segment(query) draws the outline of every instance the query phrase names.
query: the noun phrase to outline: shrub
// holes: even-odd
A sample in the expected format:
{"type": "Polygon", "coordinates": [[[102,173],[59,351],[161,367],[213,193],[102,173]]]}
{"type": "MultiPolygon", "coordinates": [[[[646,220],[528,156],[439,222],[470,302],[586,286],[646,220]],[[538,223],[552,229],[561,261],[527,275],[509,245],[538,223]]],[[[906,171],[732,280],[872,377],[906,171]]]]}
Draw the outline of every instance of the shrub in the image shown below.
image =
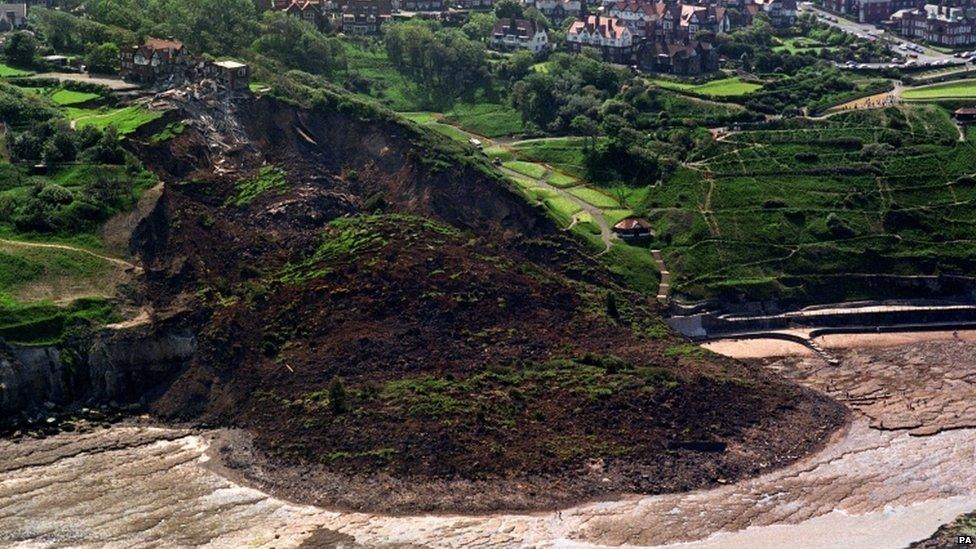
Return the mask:
{"type": "Polygon", "coordinates": [[[844,238],[849,238],[855,235],[855,232],[853,231],[845,220],[839,217],[835,213],[831,213],[827,216],[826,225],[829,231],[832,236],[839,239],[844,238]]]}
{"type": "Polygon", "coordinates": [[[347,394],[343,383],[340,377],[334,376],[331,380],[328,386],[329,402],[329,406],[333,413],[337,415],[342,414],[348,411],[348,403],[347,394]]]}
{"type": "Polygon", "coordinates": [[[620,313],[617,304],[614,292],[608,292],[606,295],[606,309],[607,315],[611,318],[616,319],[620,319],[620,313]]]}

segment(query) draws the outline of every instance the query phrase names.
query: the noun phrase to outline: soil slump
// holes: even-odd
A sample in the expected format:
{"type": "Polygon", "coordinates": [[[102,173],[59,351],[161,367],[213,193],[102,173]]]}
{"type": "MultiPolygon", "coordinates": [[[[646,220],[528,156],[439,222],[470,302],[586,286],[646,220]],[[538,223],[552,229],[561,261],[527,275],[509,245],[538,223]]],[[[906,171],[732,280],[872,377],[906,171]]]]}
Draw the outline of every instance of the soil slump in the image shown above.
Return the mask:
{"type": "Polygon", "coordinates": [[[774,546],[789,542],[807,547],[898,547],[929,536],[941,524],[976,506],[976,429],[961,427],[922,437],[914,428],[894,431],[871,428],[872,423],[903,418],[902,405],[923,409],[942,398],[949,404],[938,411],[917,416],[924,425],[949,425],[956,414],[973,414],[971,409],[952,404],[958,385],[937,381],[942,372],[960,372],[972,367],[976,345],[951,341],[843,353],[845,366],[828,371],[805,358],[786,358],[769,365],[816,387],[827,387],[840,396],[866,383],[854,374],[859,363],[866,378],[879,371],[878,379],[899,396],[888,405],[855,407],[855,421],[823,451],[785,468],[748,481],[709,490],[590,504],[551,513],[469,516],[438,515],[393,517],[362,513],[341,513],[291,504],[236,484],[214,472],[204,451],[210,444],[209,436],[173,430],[120,427],[95,433],[20,443],[0,442],[0,542],[30,541],[37,546],[61,544],[145,546],[150,544],[277,547],[297,546],[306,540],[353,540],[361,545],[414,544],[431,546],[614,545],[774,546]]]}

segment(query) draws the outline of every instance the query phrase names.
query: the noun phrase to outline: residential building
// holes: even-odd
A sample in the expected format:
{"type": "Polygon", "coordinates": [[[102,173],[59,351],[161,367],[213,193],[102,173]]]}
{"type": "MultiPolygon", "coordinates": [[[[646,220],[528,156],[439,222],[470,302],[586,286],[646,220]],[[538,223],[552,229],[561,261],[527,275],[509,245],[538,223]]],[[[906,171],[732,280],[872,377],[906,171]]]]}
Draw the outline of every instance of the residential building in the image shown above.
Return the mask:
{"type": "Polygon", "coordinates": [[[637,58],[638,67],[643,71],[689,76],[715,71],[719,69],[719,55],[711,43],[704,41],[684,40],[680,41],[662,40],[644,42],[638,49],[637,58]]]}
{"type": "Polygon", "coordinates": [[[189,53],[180,41],[169,39],[148,38],[144,44],[135,46],[120,52],[120,75],[125,79],[146,83],[151,83],[174,76],[179,77],[183,75],[191,62],[189,53]]]}
{"type": "Polygon", "coordinates": [[[717,34],[727,32],[732,28],[726,7],[712,4],[708,5],[688,4],[677,2],[652,2],[645,0],[625,0],[609,6],[608,14],[621,20],[637,38],[658,39],[676,39],[693,38],[696,33],[702,30],[707,30],[717,34]]]}
{"type": "Polygon", "coordinates": [[[232,60],[226,60],[212,62],[207,64],[204,70],[204,75],[215,80],[221,85],[227,89],[232,90],[241,90],[248,89],[250,82],[250,70],[247,64],[232,60]]]}
{"type": "Polygon", "coordinates": [[[650,238],[652,233],[650,223],[644,219],[633,217],[628,217],[615,224],[612,229],[614,233],[624,240],[637,240],[650,238]]]}
{"type": "Polygon", "coordinates": [[[582,0],[525,0],[523,3],[526,7],[533,6],[537,9],[553,22],[558,22],[570,17],[575,18],[579,17],[583,9],[583,4],[582,0]]]}
{"type": "Polygon", "coordinates": [[[904,36],[948,47],[955,47],[976,44],[976,7],[953,7],[945,5],[936,5],[928,4],[916,9],[906,9],[895,12],[891,18],[893,28],[904,36]]]}
{"type": "Polygon", "coordinates": [[[953,114],[957,122],[969,124],[970,123],[976,122],[976,108],[970,107],[963,107],[955,110],[953,114]]]}
{"type": "MultiPolygon", "coordinates": [[[[766,15],[774,26],[783,27],[794,25],[796,21],[798,12],[796,0],[754,0],[754,4],[760,7],[762,12],[766,15]]],[[[862,1],[891,1],[889,0],[859,0],[862,1]]]]}
{"type": "Polygon", "coordinates": [[[441,11],[445,9],[445,2],[442,0],[401,0],[401,9],[408,11],[441,11]]]}
{"type": "Polygon", "coordinates": [[[452,2],[458,9],[477,10],[492,9],[495,0],[456,0],[452,2]]]}
{"type": "Polygon", "coordinates": [[[357,35],[374,35],[379,33],[383,23],[391,18],[392,6],[390,0],[352,0],[342,7],[341,27],[343,33],[357,35]]]}
{"type": "Polygon", "coordinates": [[[824,0],[823,4],[826,9],[839,13],[851,16],[861,22],[868,23],[879,23],[887,20],[897,11],[908,9],[921,9],[925,4],[925,0],[824,0]]]}
{"type": "Polygon", "coordinates": [[[566,33],[566,39],[567,49],[571,52],[578,52],[585,48],[593,48],[599,51],[604,60],[616,63],[629,63],[633,57],[634,47],[634,36],[631,30],[616,18],[597,15],[590,15],[584,20],[576,20],[566,33]]]}
{"type": "Polygon", "coordinates": [[[0,32],[4,32],[24,28],[27,24],[27,15],[28,7],[26,3],[4,3],[0,5],[0,32]]]}
{"type": "MultiPolygon", "coordinates": [[[[632,31],[636,37],[645,37],[649,33],[653,34],[655,28],[659,28],[666,10],[675,8],[678,4],[666,4],[662,2],[652,2],[644,0],[625,0],[608,6],[607,13],[610,17],[615,17],[632,31]]],[[[674,21],[674,16],[669,19],[674,21]]]]}
{"type": "Polygon", "coordinates": [[[513,51],[521,49],[529,51],[536,55],[540,54],[549,47],[548,37],[545,27],[533,20],[506,18],[500,18],[496,23],[493,29],[489,44],[490,49],[502,51],[513,51]]]}
{"type": "MultiPolygon", "coordinates": [[[[696,33],[702,30],[707,30],[718,34],[730,31],[730,24],[725,7],[714,5],[699,5],[679,4],[681,17],[678,23],[678,29],[681,36],[688,37],[694,37],[696,33]]],[[[781,0],[785,2],[792,2],[794,7],[794,20],[795,18],[795,0],[781,0]]]]}
{"type": "Polygon", "coordinates": [[[307,22],[319,28],[326,22],[326,14],[323,4],[316,0],[293,0],[285,7],[279,10],[288,15],[307,22]]]}

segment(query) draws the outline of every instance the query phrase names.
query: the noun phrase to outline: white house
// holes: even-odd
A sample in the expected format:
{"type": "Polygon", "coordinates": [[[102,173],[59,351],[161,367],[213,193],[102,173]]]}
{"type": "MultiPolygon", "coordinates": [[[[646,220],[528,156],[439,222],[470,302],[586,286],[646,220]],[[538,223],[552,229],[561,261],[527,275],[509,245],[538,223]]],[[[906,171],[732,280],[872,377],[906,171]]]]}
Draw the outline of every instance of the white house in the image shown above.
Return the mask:
{"type": "Polygon", "coordinates": [[[634,34],[623,22],[616,18],[597,15],[590,15],[584,20],[579,20],[573,23],[566,35],[567,49],[571,52],[578,52],[587,47],[599,50],[605,60],[617,63],[628,63],[633,53],[634,34]]]}
{"type": "Polygon", "coordinates": [[[506,18],[500,18],[494,26],[489,45],[493,49],[501,51],[512,51],[520,49],[527,50],[537,55],[549,47],[548,36],[544,27],[533,20],[506,18]]]}
{"type": "Polygon", "coordinates": [[[10,30],[24,28],[27,24],[27,12],[28,8],[26,3],[4,3],[0,5],[0,30],[10,30]]]}
{"type": "Polygon", "coordinates": [[[627,0],[612,4],[608,7],[607,14],[611,17],[617,18],[637,36],[644,37],[648,28],[653,28],[656,22],[660,20],[666,10],[666,4],[659,2],[655,3],[637,0],[627,0]]]}

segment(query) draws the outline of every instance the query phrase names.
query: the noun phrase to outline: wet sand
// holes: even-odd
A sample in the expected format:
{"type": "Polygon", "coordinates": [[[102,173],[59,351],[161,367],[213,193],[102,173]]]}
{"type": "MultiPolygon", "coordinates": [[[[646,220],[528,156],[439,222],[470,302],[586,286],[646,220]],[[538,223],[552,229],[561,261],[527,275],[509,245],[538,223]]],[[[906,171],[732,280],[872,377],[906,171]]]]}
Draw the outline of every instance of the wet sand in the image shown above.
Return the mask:
{"type": "MultiPolygon", "coordinates": [[[[934,341],[950,341],[957,340],[976,343],[976,330],[961,330],[957,331],[933,331],[886,333],[834,334],[812,338],[815,342],[825,349],[840,349],[892,347],[934,341]]],[[[704,343],[702,346],[714,352],[735,358],[746,359],[791,356],[814,356],[813,351],[799,343],[776,339],[761,339],[722,339],[704,343]]]]}
{"type": "MultiPolygon", "coordinates": [[[[129,426],[18,443],[0,440],[0,545],[144,547],[153,546],[294,547],[306,540],[353,540],[362,545],[419,544],[434,547],[536,546],[811,547],[899,547],[930,536],[940,525],[976,508],[976,446],[975,409],[976,349],[970,333],[958,340],[929,334],[911,337],[907,345],[842,350],[840,367],[828,367],[818,357],[799,355],[762,361],[767,366],[804,384],[827,392],[853,409],[854,421],[822,451],[784,468],[733,485],[681,494],[626,498],[577,506],[557,513],[501,514],[486,516],[386,516],[367,513],[343,513],[286,502],[223,477],[209,454],[213,434],[129,426]]],[[[870,340],[895,337],[904,344],[906,334],[869,335],[870,340]]]]}

